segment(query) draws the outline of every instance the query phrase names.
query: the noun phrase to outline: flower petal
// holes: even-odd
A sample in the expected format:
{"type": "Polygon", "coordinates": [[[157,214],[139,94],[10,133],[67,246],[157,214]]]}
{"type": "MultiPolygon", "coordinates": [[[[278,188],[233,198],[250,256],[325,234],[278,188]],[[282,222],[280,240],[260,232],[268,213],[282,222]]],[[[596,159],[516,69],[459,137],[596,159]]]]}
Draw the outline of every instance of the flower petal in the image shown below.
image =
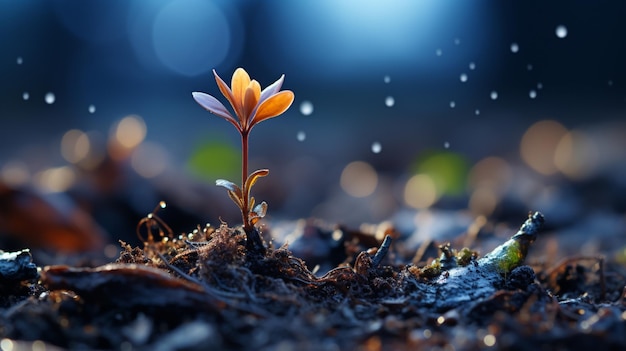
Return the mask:
{"type": "Polygon", "coordinates": [[[282,85],[283,84],[285,75],[283,74],[278,80],[264,89],[261,93],[260,100],[258,101],[262,102],[264,101],[271,96],[279,92],[282,85]]]}
{"type": "Polygon", "coordinates": [[[208,94],[200,92],[193,92],[192,95],[195,101],[204,108],[210,112],[223,118],[235,125],[238,129],[240,128],[238,124],[236,119],[231,115],[222,103],[212,96],[208,94]]]}
{"type": "MultiPolygon", "coordinates": [[[[238,114],[244,111],[243,107],[245,95],[245,92],[251,81],[249,76],[247,72],[242,68],[237,68],[233,74],[231,82],[231,88],[234,98],[234,100],[239,106],[238,114]]],[[[239,118],[244,118],[241,114],[239,118]]]]}
{"type": "Polygon", "coordinates": [[[239,116],[241,112],[240,113],[238,105],[239,106],[235,101],[234,95],[233,94],[231,90],[228,86],[228,85],[220,78],[214,68],[213,73],[215,77],[217,85],[221,92],[227,99],[233,108],[234,112],[239,116]]]}
{"type": "Polygon", "coordinates": [[[270,97],[261,103],[258,107],[255,114],[252,118],[249,128],[250,129],[256,124],[262,121],[279,115],[286,111],[290,106],[294,99],[294,92],[287,90],[278,93],[270,97]]]}
{"type": "MultiPolygon", "coordinates": [[[[260,89],[260,84],[256,80],[252,80],[246,90],[244,98],[244,102],[243,106],[244,114],[246,117],[246,122],[248,122],[247,118],[250,116],[257,105],[259,100],[261,90],[260,89]]],[[[245,125],[244,128],[245,130],[245,125]]]]}

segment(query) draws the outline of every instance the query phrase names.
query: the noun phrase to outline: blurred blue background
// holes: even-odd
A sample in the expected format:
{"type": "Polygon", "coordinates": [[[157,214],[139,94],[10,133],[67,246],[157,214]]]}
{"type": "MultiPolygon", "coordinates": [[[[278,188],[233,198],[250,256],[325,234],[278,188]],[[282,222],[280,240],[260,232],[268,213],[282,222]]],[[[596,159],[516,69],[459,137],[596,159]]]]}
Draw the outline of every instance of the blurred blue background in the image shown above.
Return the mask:
{"type": "MultiPolygon", "coordinates": [[[[199,218],[238,220],[237,212],[221,189],[214,189],[215,178],[238,180],[239,139],[233,127],[200,108],[191,97],[191,91],[204,91],[223,101],[210,70],[215,69],[227,83],[236,67],[243,67],[265,87],[285,73],[284,89],[293,90],[297,99],[285,115],[257,126],[251,136],[251,168],[271,168],[272,174],[257,185],[257,198],[269,200],[272,219],[315,216],[351,224],[392,218],[404,209],[467,208],[475,215],[496,215],[507,198],[515,209],[525,209],[556,201],[579,204],[568,210],[557,206],[556,217],[573,219],[589,202],[570,191],[556,190],[574,184],[589,186],[588,192],[601,195],[591,203],[623,216],[625,200],[614,192],[625,184],[626,42],[625,1],[558,1],[346,0],[290,1],[112,0],[74,1],[0,0],[0,174],[9,187],[29,187],[45,194],[75,191],[74,200],[115,193],[139,213],[148,212],[163,198],[199,218]],[[124,174],[123,181],[113,183],[117,173],[124,174]]],[[[106,206],[96,212],[106,220],[106,206]]]]}

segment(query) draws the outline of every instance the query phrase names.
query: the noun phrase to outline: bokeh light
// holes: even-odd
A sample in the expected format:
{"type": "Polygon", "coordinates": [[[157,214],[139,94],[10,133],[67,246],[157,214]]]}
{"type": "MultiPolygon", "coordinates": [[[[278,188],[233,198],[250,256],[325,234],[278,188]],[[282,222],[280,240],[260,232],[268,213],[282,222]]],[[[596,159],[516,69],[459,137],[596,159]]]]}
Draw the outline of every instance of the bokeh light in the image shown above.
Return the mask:
{"type": "Polygon", "coordinates": [[[90,142],[89,138],[87,134],[77,129],[72,129],[65,133],[62,138],[61,143],[61,154],[68,162],[73,163],[77,163],[81,161],[86,158],[90,151],[90,142]]]}
{"type": "Polygon", "coordinates": [[[303,101],[300,105],[300,111],[302,115],[307,116],[311,115],[313,113],[314,109],[313,103],[307,100],[305,101],[303,101]]]}
{"type": "Polygon", "coordinates": [[[153,178],[163,173],[167,169],[169,161],[169,156],[165,148],[153,142],[144,142],[134,150],[131,156],[131,165],[136,172],[141,176],[145,178],[153,178]]]}
{"type": "Polygon", "coordinates": [[[47,92],[44,97],[44,101],[48,104],[53,104],[56,100],[55,94],[51,92],[47,92]]]}
{"type": "Polygon", "coordinates": [[[213,182],[218,178],[234,180],[240,177],[240,164],[241,156],[239,150],[232,145],[223,141],[218,137],[207,137],[206,141],[196,146],[187,163],[189,170],[196,176],[202,179],[213,182]]]}
{"type": "Polygon", "coordinates": [[[558,25],[555,30],[555,33],[557,37],[562,39],[563,38],[567,37],[568,33],[567,27],[563,25],[558,25]]]}
{"type": "MultiPolygon", "coordinates": [[[[428,153],[420,158],[413,166],[413,174],[426,174],[434,181],[437,194],[442,195],[461,195],[465,190],[468,167],[466,160],[459,154],[448,151],[428,153]]],[[[450,147],[449,143],[445,142],[443,147],[450,147]]]]}
{"type": "Polygon", "coordinates": [[[109,152],[114,159],[119,159],[127,157],[132,149],[138,146],[146,137],[147,129],[145,122],[139,115],[130,115],[120,120],[112,129],[109,141],[109,152]]]}
{"type": "Polygon", "coordinates": [[[350,163],[343,169],[340,180],[341,188],[348,194],[354,197],[360,198],[369,196],[375,191],[378,184],[378,175],[375,169],[368,163],[361,161],[355,161],[350,163]]]}
{"type": "Polygon", "coordinates": [[[585,178],[594,172],[597,166],[598,155],[596,147],[593,142],[584,132],[578,131],[570,131],[562,136],[557,145],[554,154],[554,160],[556,168],[561,172],[570,178],[576,180],[580,180],[585,178]]]}
{"type": "Polygon", "coordinates": [[[481,160],[474,165],[469,172],[468,177],[468,186],[470,190],[478,189],[482,187],[487,187],[499,194],[505,193],[508,189],[512,180],[513,172],[507,161],[499,157],[490,156],[481,160]]]}
{"type": "Polygon", "coordinates": [[[473,215],[478,216],[488,216],[492,214],[496,207],[499,201],[499,197],[494,191],[494,190],[488,187],[480,187],[472,192],[469,200],[468,207],[473,215]]]}
{"type": "Polygon", "coordinates": [[[115,137],[121,146],[128,148],[132,148],[138,145],[145,138],[146,134],[146,126],[142,118],[136,115],[132,115],[124,118],[119,123],[116,128],[115,133],[115,137]]]}
{"type": "Polygon", "coordinates": [[[228,60],[237,60],[245,41],[242,22],[236,11],[231,11],[231,2],[212,2],[196,0],[164,0],[144,1],[136,0],[129,2],[125,29],[133,51],[140,64],[156,72],[166,71],[177,73],[184,76],[195,76],[200,75],[228,60]]]}
{"type": "Polygon", "coordinates": [[[68,190],[74,183],[77,177],[75,172],[70,166],[63,166],[46,169],[34,175],[35,184],[39,189],[45,192],[63,192],[68,190]]]}
{"type": "Polygon", "coordinates": [[[418,209],[422,209],[430,207],[436,202],[439,197],[439,193],[437,191],[436,185],[431,176],[427,174],[416,174],[409,179],[406,184],[404,190],[404,201],[409,206],[418,209]]]}
{"type": "Polygon", "coordinates": [[[202,74],[219,65],[226,58],[230,48],[232,37],[228,21],[222,11],[214,3],[197,0],[175,0],[164,6],[154,20],[152,38],[156,54],[163,64],[173,71],[184,75],[191,76],[202,74]]]}
{"type": "Polygon", "coordinates": [[[0,170],[0,177],[2,182],[9,186],[14,187],[18,187],[27,184],[30,180],[30,172],[25,162],[16,160],[14,161],[10,161],[4,164],[0,170]]]}
{"type": "Polygon", "coordinates": [[[521,157],[528,165],[536,171],[544,175],[552,175],[558,171],[555,161],[555,157],[556,149],[562,137],[567,133],[567,129],[559,122],[552,120],[544,120],[536,123],[527,129],[522,138],[520,148],[521,157]]]}

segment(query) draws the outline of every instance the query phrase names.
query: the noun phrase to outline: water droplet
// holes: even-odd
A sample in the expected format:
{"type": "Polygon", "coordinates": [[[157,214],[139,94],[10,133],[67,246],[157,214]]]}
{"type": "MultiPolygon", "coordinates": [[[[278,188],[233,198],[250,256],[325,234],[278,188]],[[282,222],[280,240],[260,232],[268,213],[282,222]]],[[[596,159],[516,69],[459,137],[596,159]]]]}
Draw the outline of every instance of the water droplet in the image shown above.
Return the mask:
{"type": "Polygon", "coordinates": [[[529,96],[531,99],[535,99],[537,96],[537,92],[534,90],[530,90],[529,95],[529,96]]]}
{"type": "Polygon", "coordinates": [[[474,62],[470,62],[469,65],[469,69],[471,70],[473,70],[477,67],[476,66],[474,62]]]}
{"type": "Polygon", "coordinates": [[[555,33],[558,38],[564,38],[567,36],[568,32],[567,28],[563,25],[560,25],[556,27],[555,33]]]}
{"type": "Polygon", "coordinates": [[[463,73],[462,73],[459,78],[461,82],[465,82],[469,79],[468,78],[467,74],[463,73]]]}
{"type": "Polygon", "coordinates": [[[533,67],[533,65],[532,64],[528,64],[527,66],[527,70],[530,71],[532,71],[533,67]]]}
{"type": "Polygon", "coordinates": [[[391,80],[391,79],[389,75],[385,75],[384,78],[384,83],[389,84],[391,80]]]}
{"type": "Polygon", "coordinates": [[[441,49],[437,49],[436,51],[436,55],[438,56],[442,56],[442,51],[441,49]]]}
{"type": "Polygon", "coordinates": [[[89,105],[88,110],[88,112],[92,114],[95,113],[96,109],[95,105],[91,104],[93,105],[89,105]]]}
{"type": "Polygon", "coordinates": [[[519,50],[519,45],[515,42],[511,44],[510,49],[512,53],[517,53],[519,50]]]}
{"type": "Polygon", "coordinates": [[[314,110],[314,106],[313,105],[310,101],[306,100],[300,104],[300,111],[303,115],[307,116],[312,114],[314,110]]]}
{"type": "Polygon", "coordinates": [[[306,135],[304,131],[299,131],[297,134],[297,140],[301,142],[305,140],[306,139],[306,135]]]}
{"type": "Polygon", "coordinates": [[[22,95],[23,100],[29,100],[29,96],[30,97],[28,92],[24,92],[22,95]]]}
{"type": "Polygon", "coordinates": [[[456,104],[455,101],[450,101],[449,105],[451,109],[452,108],[455,108],[456,104]]]}
{"type": "Polygon", "coordinates": [[[543,89],[543,85],[540,81],[538,84],[537,82],[537,87],[539,90],[543,89]]]}
{"type": "Polygon", "coordinates": [[[490,98],[493,100],[496,100],[498,97],[498,93],[496,91],[492,91],[490,94],[490,98]]]}
{"type": "Polygon", "coordinates": [[[52,92],[48,92],[45,96],[45,102],[48,104],[53,104],[55,101],[55,96],[52,92]]]}
{"type": "Polygon", "coordinates": [[[378,154],[379,153],[382,151],[382,146],[380,142],[376,141],[377,142],[372,143],[371,147],[371,151],[374,153],[378,154]]]}
{"type": "Polygon", "coordinates": [[[480,110],[478,109],[475,110],[475,115],[480,115],[480,110]]]}
{"type": "Polygon", "coordinates": [[[385,98],[385,104],[387,107],[391,107],[394,106],[395,102],[395,99],[391,96],[389,96],[385,98]]]}
{"type": "Polygon", "coordinates": [[[444,143],[444,147],[445,149],[449,149],[450,145],[451,144],[447,141],[445,142],[444,143]]]}
{"type": "Polygon", "coordinates": [[[23,63],[23,58],[20,56],[18,56],[16,60],[16,62],[19,66],[20,65],[23,63]]]}
{"type": "Polygon", "coordinates": [[[461,42],[459,38],[455,38],[454,40],[454,44],[456,45],[460,45],[461,42]]]}

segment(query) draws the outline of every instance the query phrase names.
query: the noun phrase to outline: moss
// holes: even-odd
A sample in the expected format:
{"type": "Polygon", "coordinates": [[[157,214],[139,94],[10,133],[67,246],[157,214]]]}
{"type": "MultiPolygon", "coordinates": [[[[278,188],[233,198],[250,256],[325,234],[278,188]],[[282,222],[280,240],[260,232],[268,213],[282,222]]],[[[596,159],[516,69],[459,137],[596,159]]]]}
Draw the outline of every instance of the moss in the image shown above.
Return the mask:
{"type": "Polygon", "coordinates": [[[478,255],[476,251],[473,251],[466,247],[465,247],[459,251],[456,255],[458,265],[464,267],[462,266],[467,266],[471,261],[477,259],[478,255]]]}
{"type": "Polygon", "coordinates": [[[524,255],[522,254],[521,247],[520,243],[514,240],[510,240],[503,245],[503,250],[500,250],[494,259],[497,261],[497,267],[501,273],[508,273],[514,268],[520,265],[524,259],[524,255]]]}

